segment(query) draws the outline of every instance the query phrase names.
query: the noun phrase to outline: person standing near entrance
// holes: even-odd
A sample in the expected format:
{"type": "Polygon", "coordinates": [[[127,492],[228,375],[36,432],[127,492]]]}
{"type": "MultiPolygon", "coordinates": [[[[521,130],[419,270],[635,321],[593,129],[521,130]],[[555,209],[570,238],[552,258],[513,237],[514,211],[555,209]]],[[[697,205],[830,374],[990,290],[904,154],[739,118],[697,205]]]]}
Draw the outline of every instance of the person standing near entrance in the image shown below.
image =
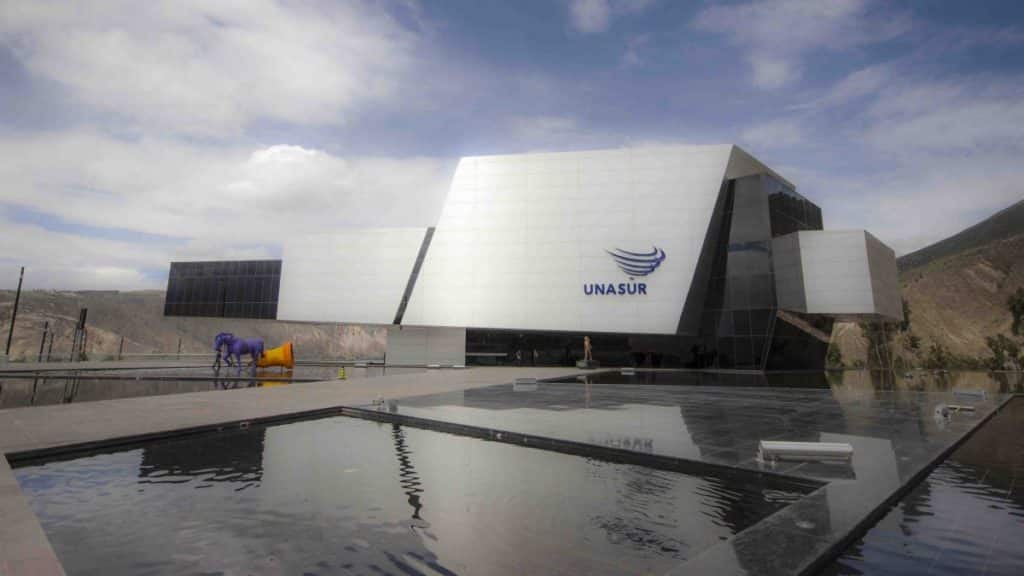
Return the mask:
{"type": "Polygon", "coordinates": [[[589,336],[585,336],[583,344],[584,350],[584,360],[589,363],[593,361],[592,352],[592,346],[591,341],[589,336]]]}

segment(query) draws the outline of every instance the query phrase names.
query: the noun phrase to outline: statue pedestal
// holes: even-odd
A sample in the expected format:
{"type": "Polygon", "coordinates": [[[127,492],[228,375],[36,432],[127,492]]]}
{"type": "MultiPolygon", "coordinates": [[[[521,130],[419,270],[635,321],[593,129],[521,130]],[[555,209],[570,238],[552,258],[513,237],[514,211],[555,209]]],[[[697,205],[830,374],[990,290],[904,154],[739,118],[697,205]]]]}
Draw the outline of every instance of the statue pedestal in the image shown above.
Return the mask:
{"type": "Polygon", "coordinates": [[[594,369],[599,368],[600,364],[596,361],[592,360],[580,360],[576,362],[576,367],[582,369],[594,369]]]}

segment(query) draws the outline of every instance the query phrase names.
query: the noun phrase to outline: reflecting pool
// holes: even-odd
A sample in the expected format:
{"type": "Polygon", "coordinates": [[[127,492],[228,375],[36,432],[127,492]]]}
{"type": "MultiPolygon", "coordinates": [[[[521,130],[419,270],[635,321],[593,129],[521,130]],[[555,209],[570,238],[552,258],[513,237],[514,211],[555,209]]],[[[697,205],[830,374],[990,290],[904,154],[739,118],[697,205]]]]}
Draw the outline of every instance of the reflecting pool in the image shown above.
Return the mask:
{"type": "Polygon", "coordinates": [[[1019,575],[1024,573],[1024,457],[1024,398],[1015,398],[912,490],[874,527],[823,571],[822,575],[921,574],[938,574],[1019,575]]]}
{"type": "MultiPolygon", "coordinates": [[[[0,375],[0,409],[96,401],[137,397],[262,387],[271,387],[338,379],[340,366],[322,365],[300,365],[291,370],[275,368],[261,369],[254,371],[225,368],[216,373],[210,367],[194,368],[168,368],[133,370],[45,371],[35,375],[0,375]]],[[[346,380],[426,371],[419,368],[389,367],[378,366],[356,367],[349,366],[344,368],[346,380]]]]}
{"type": "Polygon", "coordinates": [[[444,574],[613,574],[662,573],[798,499],[807,491],[752,473],[721,477],[682,474],[345,417],[334,417],[153,443],[137,448],[21,467],[14,471],[68,574],[282,573],[287,574],[366,573],[444,574]]]}

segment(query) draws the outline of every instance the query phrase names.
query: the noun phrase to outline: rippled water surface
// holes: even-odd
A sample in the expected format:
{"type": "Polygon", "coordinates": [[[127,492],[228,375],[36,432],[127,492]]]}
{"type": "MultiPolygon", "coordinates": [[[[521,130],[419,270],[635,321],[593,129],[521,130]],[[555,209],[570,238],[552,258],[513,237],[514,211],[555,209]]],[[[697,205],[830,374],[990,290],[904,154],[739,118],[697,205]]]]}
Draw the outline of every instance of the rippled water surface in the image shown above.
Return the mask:
{"type": "Polygon", "coordinates": [[[948,574],[953,575],[1024,575],[1024,397],[1014,399],[971,437],[904,498],[872,529],[822,572],[823,575],[948,574]]]}
{"type": "Polygon", "coordinates": [[[338,417],[149,444],[140,448],[18,468],[15,474],[69,574],[136,574],[262,573],[299,574],[358,573],[427,574],[592,574],[661,573],[795,500],[800,494],[749,474],[729,478],[692,476],[374,422],[338,417]]]}

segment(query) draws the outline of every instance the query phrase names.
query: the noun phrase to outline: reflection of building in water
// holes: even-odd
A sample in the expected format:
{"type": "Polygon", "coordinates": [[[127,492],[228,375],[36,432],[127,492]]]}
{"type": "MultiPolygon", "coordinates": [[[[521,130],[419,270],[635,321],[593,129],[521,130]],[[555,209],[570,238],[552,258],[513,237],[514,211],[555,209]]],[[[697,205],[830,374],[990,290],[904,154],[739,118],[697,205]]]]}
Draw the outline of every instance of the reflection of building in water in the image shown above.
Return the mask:
{"type": "Polygon", "coordinates": [[[261,427],[245,431],[223,432],[206,436],[191,437],[186,440],[155,443],[145,445],[142,450],[143,454],[138,476],[151,483],[184,481],[181,477],[199,479],[208,482],[259,483],[262,478],[265,429],[261,427]]]}
{"type": "Polygon", "coordinates": [[[392,424],[392,436],[394,443],[396,456],[399,463],[399,482],[408,499],[408,503],[413,508],[412,519],[421,520],[420,513],[421,506],[420,495],[423,491],[422,484],[411,458],[412,451],[406,445],[404,430],[397,424],[392,424]]]}

